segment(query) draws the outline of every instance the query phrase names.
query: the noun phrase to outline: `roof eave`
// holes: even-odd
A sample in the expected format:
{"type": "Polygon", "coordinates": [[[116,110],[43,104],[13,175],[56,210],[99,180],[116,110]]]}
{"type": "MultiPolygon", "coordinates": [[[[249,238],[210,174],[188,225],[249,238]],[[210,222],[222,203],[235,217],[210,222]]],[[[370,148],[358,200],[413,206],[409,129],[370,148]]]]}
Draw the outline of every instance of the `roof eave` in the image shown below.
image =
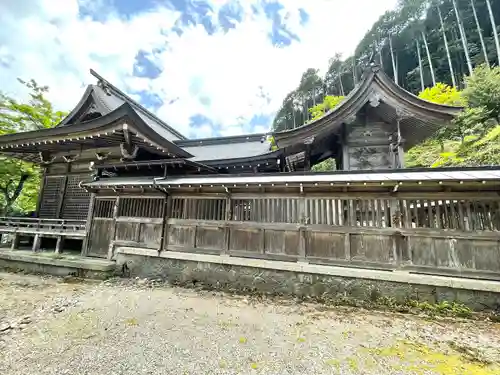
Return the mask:
{"type": "Polygon", "coordinates": [[[365,74],[363,81],[359,83],[351,93],[336,107],[322,117],[308,124],[291,130],[274,133],[274,137],[279,147],[288,147],[310,135],[317,135],[325,132],[324,128],[327,127],[331,131],[337,129],[349,117],[357,113],[368,101],[374,85],[378,85],[381,90],[402,103],[409,107],[409,111],[417,111],[424,114],[430,123],[435,122],[439,122],[450,123],[464,108],[438,104],[429,102],[415,96],[396,84],[377,66],[372,66],[365,74]]]}
{"type": "Polygon", "coordinates": [[[124,102],[124,104],[108,114],[80,124],[75,124],[70,127],[57,127],[28,132],[16,133],[3,136],[0,137],[0,146],[7,146],[16,143],[24,142],[31,143],[35,140],[37,142],[71,136],[73,139],[85,134],[105,131],[116,126],[119,121],[123,120],[125,121],[130,120],[141,134],[149,139],[170,150],[179,157],[189,158],[193,156],[183,149],[162,137],[148,126],[137,114],[130,104],[124,102]]]}

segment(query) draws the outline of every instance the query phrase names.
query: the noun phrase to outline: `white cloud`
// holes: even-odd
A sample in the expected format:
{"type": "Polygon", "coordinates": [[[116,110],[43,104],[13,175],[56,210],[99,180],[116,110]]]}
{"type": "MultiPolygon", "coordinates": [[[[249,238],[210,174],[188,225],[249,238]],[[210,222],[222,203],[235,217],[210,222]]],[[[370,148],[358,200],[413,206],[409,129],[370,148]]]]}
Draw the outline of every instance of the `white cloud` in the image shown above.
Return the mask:
{"type": "MultiPolygon", "coordinates": [[[[255,114],[272,115],[279,107],[285,95],[296,86],[303,71],[309,67],[326,69],[328,59],[338,52],[349,55],[372,24],[384,11],[394,6],[397,0],[353,0],[349,2],[337,0],[281,0],[285,8],[279,12],[286,21],[287,28],[300,37],[301,41],[284,48],[272,47],[268,37],[272,22],[263,15],[252,14],[250,1],[239,2],[247,10],[243,20],[227,33],[219,31],[209,36],[202,25],[186,28],[181,36],[168,32],[180,15],[164,6],[134,15],[125,19],[107,9],[106,17],[100,21],[79,17],[77,0],[29,0],[20,7],[17,0],[8,0],[0,4],[0,80],[2,90],[16,94],[20,91],[15,77],[32,78],[51,87],[51,99],[59,108],[68,109],[75,105],[83,91],[83,84],[93,82],[87,70],[93,68],[117,86],[129,91],[149,91],[156,94],[166,103],[158,111],[159,116],[185,134],[211,135],[206,123],[196,132],[189,128],[189,117],[198,113],[205,116],[218,126],[222,135],[238,134],[255,114]],[[141,49],[150,55],[163,72],[155,79],[133,77],[134,58],[141,49]],[[299,7],[304,8],[310,17],[305,27],[300,24],[299,7]],[[269,97],[270,101],[262,97],[263,92],[269,97]]],[[[215,8],[222,6],[225,0],[211,0],[215,8]]],[[[264,130],[267,124],[258,124],[258,131],[264,130]]]]}

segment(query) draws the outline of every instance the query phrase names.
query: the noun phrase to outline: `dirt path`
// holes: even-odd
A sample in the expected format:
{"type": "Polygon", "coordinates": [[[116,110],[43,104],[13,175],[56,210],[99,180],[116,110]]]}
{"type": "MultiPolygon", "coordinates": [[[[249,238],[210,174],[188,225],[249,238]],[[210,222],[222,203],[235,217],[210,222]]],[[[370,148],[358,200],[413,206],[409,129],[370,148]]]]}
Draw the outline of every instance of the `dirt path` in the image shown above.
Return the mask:
{"type": "Polygon", "coordinates": [[[0,336],[0,374],[93,374],[370,374],[500,374],[500,325],[495,323],[466,321],[428,321],[421,317],[343,308],[327,309],[322,305],[297,304],[292,301],[257,300],[214,293],[161,286],[152,287],[136,281],[123,281],[70,283],[60,279],[0,273],[0,336]]]}

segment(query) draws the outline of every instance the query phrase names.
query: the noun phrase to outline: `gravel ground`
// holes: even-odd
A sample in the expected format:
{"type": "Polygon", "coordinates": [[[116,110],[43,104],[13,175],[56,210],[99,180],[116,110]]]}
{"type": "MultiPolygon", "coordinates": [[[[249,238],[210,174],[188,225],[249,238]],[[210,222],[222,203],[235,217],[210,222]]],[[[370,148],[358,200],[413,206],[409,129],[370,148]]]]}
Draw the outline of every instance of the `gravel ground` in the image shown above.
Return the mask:
{"type": "Polygon", "coordinates": [[[349,308],[330,308],[314,304],[301,304],[291,301],[225,295],[217,292],[198,291],[152,284],[143,280],[113,280],[105,282],[78,282],[74,280],[0,273],[0,374],[93,374],[385,374],[500,374],[500,324],[485,321],[449,320],[427,320],[421,317],[349,308]]]}

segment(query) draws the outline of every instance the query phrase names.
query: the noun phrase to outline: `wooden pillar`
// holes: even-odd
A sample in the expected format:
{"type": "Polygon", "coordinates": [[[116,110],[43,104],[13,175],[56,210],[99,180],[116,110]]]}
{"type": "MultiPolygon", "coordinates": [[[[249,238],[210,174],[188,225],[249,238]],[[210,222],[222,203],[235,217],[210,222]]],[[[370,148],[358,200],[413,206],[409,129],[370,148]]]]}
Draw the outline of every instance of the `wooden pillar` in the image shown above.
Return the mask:
{"type": "Polygon", "coordinates": [[[17,233],[13,233],[13,237],[11,245],[11,250],[15,250],[19,248],[20,239],[20,235],[17,233]]]}
{"type": "Polygon", "coordinates": [[[94,210],[96,198],[96,194],[92,193],[91,195],[88,213],[86,222],[85,227],[85,235],[82,246],[82,250],[81,255],[86,257],[89,252],[90,241],[90,237],[89,239],[94,214],[94,210]]]}
{"type": "Polygon", "coordinates": [[[172,198],[169,193],[165,199],[164,205],[163,220],[162,234],[160,251],[164,251],[168,250],[168,221],[171,216],[172,206],[172,198]]]}
{"type": "Polygon", "coordinates": [[[44,167],[43,170],[41,178],[41,184],[38,198],[36,208],[36,217],[39,217],[39,214],[41,206],[43,199],[44,192],[45,186],[46,181],[47,167],[44,167]]]}
{"type": "Polygon", "coordinates": [[[311,157],[312,145],[314,141],[314,137],[310,137],[304,140],[305,149],[304,156],[304,171],[310,171],[311,169],[311,157]]]}
{"type": "Polygon", "coordinates": [[[299,262],[303,262],[307,263],[307,224],[309,219],[306,216],[306,204],[305,197],[302,185],[300,187],[300,195],[298,203],[298,216],[300,220],[299,235],[299,245],[298,258],[299,262]]]}
{"type": "Polygon", "coordinates": [[[400,111],[397,110],[397,121],[396,119],[397,133],[398,138],[397,141],[397,158],[398,168],[403,168],[405,167],[404,158],[404,140],[402,136],[401,127],[401,121],[405,118],[405,114],[400,111]]]}
{"type": "Polygon", "coordinates": [[[109,245],[108,258],[110,261],[113,257],[114,247],[114,243],[115,239],[117,222],[118,212],[120,201],[120,196],[118,196],[115,201],[115,204],[113,210],[113,223],[110,232],[109,241],[109,245]]]}
{"type": "Polygon", "coordinates": [[[346,170],[344,171],[350,170],[349,149],[348,142],[347,125],[343,123],[342,127],[341,136],[342,158],[342,170],[346,170]]]}
{"type": "MultiPolygon", "coordinates": [[[[403,224],[402,215],[402,210],[400,207],[400,201],[394,197],[389,200],[390,216],[390,225],[392,228],[401,229],[403,224]]],[[[400,237],[399,233],[392,236],[392,257],[395,264],[399,266],[401,262],[402,254],[400,244],[401,242],[399,238],[400,237]]]]}
{"type": "Polygon", "coordinates": [[[40,250],[40,246],[42,237],[41,234],[36,234],[34,238],[32,249],[33,252],[38,252],[40,250]]]}
{"type": "Polygon", "coordinates": [[[56,216],[56,218],[61,218],[62,216],[62,211],[65,197],[68,179],[68,178],[67,174],[64,178],[60,193],[59,194],[59,199],[57,211],[56,216]]]}
{"type": "Polygon", "coordinates": [[[64,238],[63,236],[59,236],[58,235],[55,249],[55,253],[58,254],[60,254],[62,252],[62,248],[64,243],[64,238]]]}
{"type": "Polygon", "coordinates": [[[226,201],[225,219],[224,234],[224,245],[221,254],[228,254],[230,249],[230,231],[231,229],[230,224],[232,213],[232,204],[231,195],[228,191],[226,198],[225,203],[226,201]]]}
{"type": "MultiPolygon", "coordinates": [[[[346,226],[351,227],[357,227],[356,211],[354,205],[354,199],[350,199],[346,202],[347,216],[347,221],[346,226]]],[[[351,258],[351,232],[346,232],[344,238],[344,247],[345,259],[350,262],[351,258]]]]}

